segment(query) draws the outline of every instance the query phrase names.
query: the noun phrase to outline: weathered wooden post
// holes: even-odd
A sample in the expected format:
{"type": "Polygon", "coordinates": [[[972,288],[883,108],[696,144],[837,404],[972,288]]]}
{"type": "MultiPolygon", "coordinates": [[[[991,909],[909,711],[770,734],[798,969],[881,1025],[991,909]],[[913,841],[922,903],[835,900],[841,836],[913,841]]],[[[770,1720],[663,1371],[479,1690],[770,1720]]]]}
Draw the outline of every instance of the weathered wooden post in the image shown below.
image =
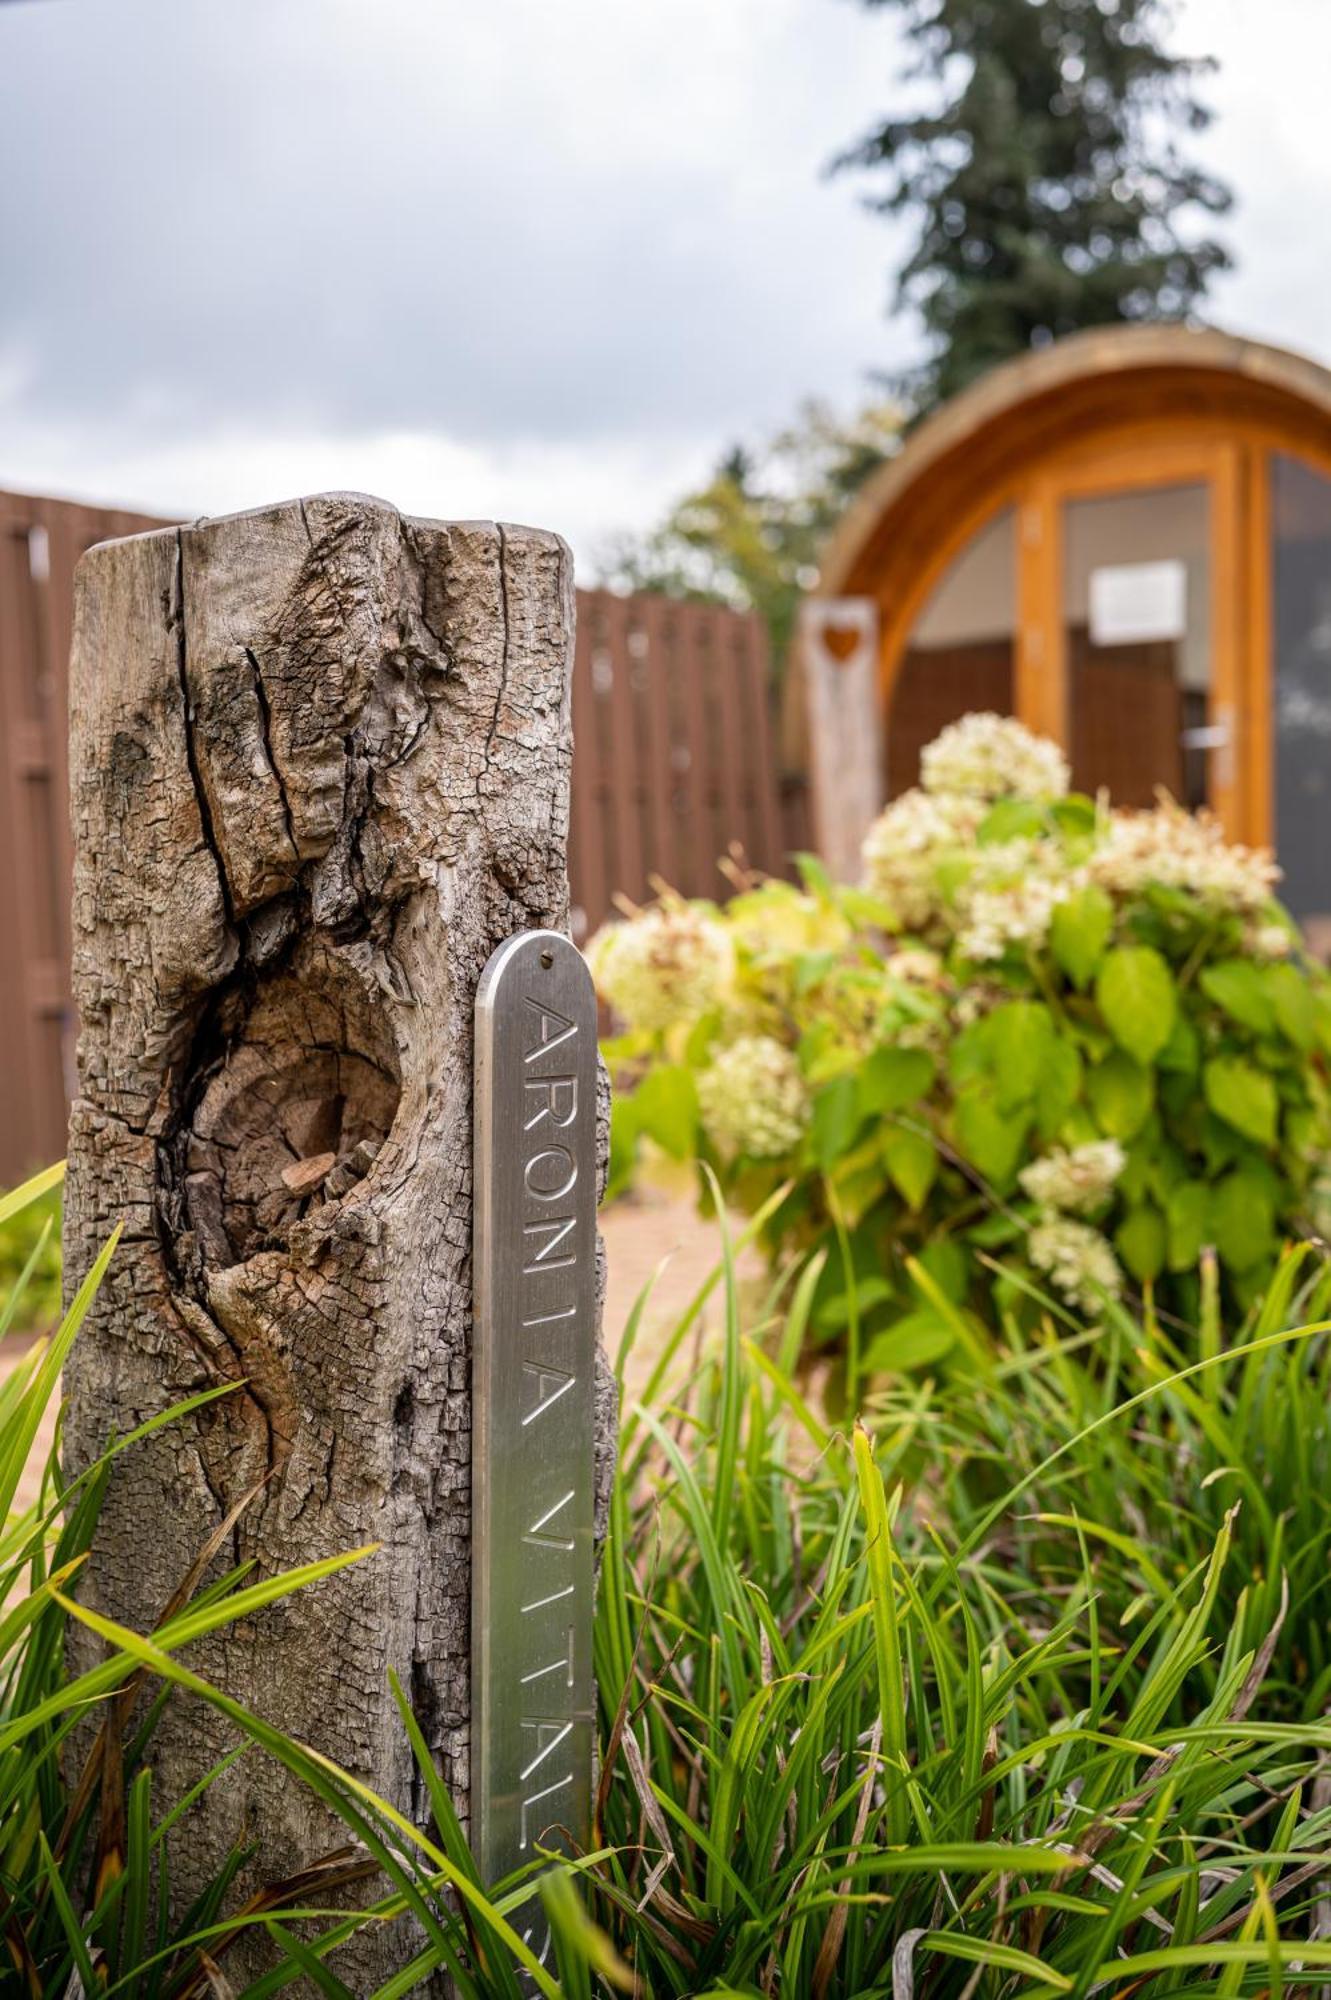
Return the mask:
{"type": "MultiPolygon", "coordinates": [[[[67,1282],[76,1284],[115,1220],[126,1224],[122,1250],[69,1368],[71,1459],[204,1384],[233,1380],[245,1386],[120,1459],[84,1588],[89,1603],[148,1630],[217,1523],[248,1488],[266,1482],[235,1530],[233,1553],[270,1571],[372,1539],[384,1545],[373,1559],[194,1651],[198,1669],[425,1820],[427,1808],[386,1689],[389,1665],[400,1673],[442,1774],[465,1813],[472,1789],[471,1596],[474,1555],[494,1593],[493,1551],[474,1550],[471,1493],[473,1013],[482,968],[512,933],[566,925],[572,587],[568,553],[557,537],[532,530],[410,520],[371,498],[329,495],[99,546],[80,565],[71,679],[75,993],[82,1025],[66,1204],[67,1282]]],[[[258,1870],[285,1874],[339,1837],[321,1810],[266,1761],[245,1758],[211,1789],[182,1830],[174,1893],[186,1902],[235,1840],[258,1842],[258,1870]]],[[[596,1258],[591,1192],[605,1140],[587,1095],[587,1020],[573,1061],[527,1065],[545,1091],[517,1092],[518,1124],[493,1140],[539,1208],[570,1179],[569,1076],[578,1076],[578,1255],[596,1258]]],[[[559,1445],[565,1507],[516,1528],[585,1550],[592,1502],[605,1499],[614,1409],[603,1368],[562,1403],[585,1421],[559,1445]]],[[[220,1718],[192,1704],[167,1712],[155,1753],[164,1794],[177,1797],[226,1747],[220,1718]]],[[[567,1682],[558,1703],[528,1705],[534,1768],[553,1783],[570,1755],[561,1720],[578,1708],[576,1756],[590,1755],[585,1695],[567,1682]]],[[[511,1454],[525,1414],[558,1389],[558,1375],[522,1372],[520,1410],[490,1408],[489,1448],[511,1454]]],[[[352,1964],[368,1984],[405,1947],[384,1934],[359,1941],[352,1964]]],[[[576,1815],[578,1786],[518,1815],[529,1834],[576,1815]]],[[[544,1047],[570,1013],[564,979],[545,1018],[521,1012],[544,1047]]],[[[528,1313],[597,1308],[579,1282],[528,1313]]],[[[492,1469],[512,1486],[527,1468],[503,1461],[492,1469]]],[[[566,1231],[539,1270],[570,1253],[566,1231]]]]}
{"type": "Polygon", "coordinates": [[[884,760],[878,672],[878,611],[871,599],[808,598],[801,608],[799,639],[806,694],[812,805],[816,848],[835,879],[851,882],[860,880],[862,841],[884,801],[884,760]]]}

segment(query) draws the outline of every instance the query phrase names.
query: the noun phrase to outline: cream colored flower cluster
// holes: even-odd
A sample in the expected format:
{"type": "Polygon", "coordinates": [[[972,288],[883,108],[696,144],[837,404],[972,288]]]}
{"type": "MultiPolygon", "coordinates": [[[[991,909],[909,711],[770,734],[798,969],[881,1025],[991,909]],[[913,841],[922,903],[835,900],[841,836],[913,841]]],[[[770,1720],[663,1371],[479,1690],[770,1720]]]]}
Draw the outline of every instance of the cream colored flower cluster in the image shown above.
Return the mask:
{"type": "Polygon", "coordinates": [[[1050,841],[1022,839],[977,849],[974,838],[990,804],[999,797],[1050,798],[1065,794],[1069,772],[1061,751],[1014,720],[989,713],[973,713],[946,727],[921,755],[921,788],[908,791],[888,805],[870,830],[862,850],[866,884],[892,911],[906,930],[954,932],[966,956],[979,961],[999,960],[1011,943],[1038,945],[1045,937],[1054,905],[1069,886],[1055,871],[1062,858],[1050,841]]]}
{"type": "Polygon", "coordinates": [[[892,801],[869,829],[862,850],[866,886],[889,907],[905,930],[928,930],[943,913],[944,899],[939,878],[940,859],[947,851],[965,848],[973,840],[984,810],[980,802],[963,797],[935,796],[913,788],[892,801]]]}
{"type": "Polygon", "coordinates": [[[1109,1243],[1097,1228],[1073,1218],[1093,1211],[1109,1197],[1127,1162],[1118,1142],[1104,1139],[1071,1149],[1058,1147],[1028,1165],[1019,1176],[1022,1188],[1043,1211],[1027,1238],[1027,1253],[1033,1267],[1044,1272],[1067,1300],[1093,1313],[1106,1297],[1118,1298],[1123,1288],[1123,1275],[1109,1243]]]}
{"type": "Polygon", "coordinates": [[[1255,921],[1246,928],[1243,942],[1245,951],[1257,958],[1270,961],[1286,958],[1293,952],[1297,941],[1295,933],[1284,923],[1255,921]]]}
{"type": "Polygon", "coordinates": [[[1043,1209],[1081,1215],[1097,1208],[1108,1196],[1126,1166],[1126,1154],[1115,1140],[1102,1140],[1069,1149],[1059,1147],[1030,1163],[1018,1176],[1023,1190],[1043,1209]]]}
{"type": "Polygon", "coordinates": [[[1122,901],[1155,885],[1182,890],[1215,909],[1229,910],[1247,920],[1245,944],[1258,958],[1279,958],[1291,950],[1291,934],[1267,914],[1280,871],[1268,851],[1230,844],[1213,814],[1189,812],[1165,797],[1153,811],[1102,814],[1084,859],[1069,856],[1057,835],[1046,834],[978,846],[975,837],[990,804],[997,798],[1056,798],[1066,793],[1069,772],[1062,752],[1014,721],[991,714],[972,714],[949,726],[922,754],[922,786],[893,800],[872,826],[862,847],[866,886],[891,908],[900,925],[937,941],[950,937],[973,963],[999,962],[1012,946],[1038,949],[1045,943],[1057,904],[1090,882],[1122,901]]]}
{"type": "Polygon", "coordinates": [[[600,991],[630,1028],[654,1032],[699,1017],[721,999],[734,973],[734,949],[726,927],[680,900],[662,901],[627,921],[605,926],[590,943],[587,955],[600,991]]]}
{"type": "Polygon", "coordinates": [[[783,1044],[769,1036],[746,1036],[721,1049],[697,1078],[700,1118],[710,1140],[725,1154],[741,1153],[755,1159],[773,1158],[789,1151],[799,1142],[808,1120],[808,1092],[796,1058],[783,1044]]]}
{"type": "Polygon", "coordinates": [[[1045,943],[1055,907],[1077,885],[1060,849],[1048,839],[1022,839],[976,848],[963,888],[957,893],[957,945],[966,958],[979,963],[998,961],[1013,944],[1037,949],[1045,943]]]}
{"type": "Polygon", "coordinates": [[[927,793],[992,801],[1002,797],[1055,798],[1067,794],[1070,770],[1062,751],[1052,741],[1035,735],[1017,720],[990,712],[971,712],[943,729],[939,736],[921,752],[921,783],[927,793]]]}
{"type": "Polygon", "coordinates": [[[1103,1306],[1106,1297],[1117,1298],[1122,1293],[1123,1275],[1109,1244],[1096,1228],[1064,1215],[1048,1215],[1032,1228],[1027,1239],[1027,1252],[1031,1265],[1047,1274],[1052,1284],[1067,1300],[1092,1314],[1103,1306]]]}
{"type": "Polygon", "coordinates": [[[1208,812],[1193,813],[1164,798],[1156,809],[1137,813],[1115,812],[1088,860],[1089,877],[1112,894],[1127,897],[1153,885],[1181,889],[1216,907],[1253,913],[1269,902],[1281,873],[1269,851],[1228,843],[1219,822],[1208,812]]]}
{"type": "Polygon", "coordinates": [[[934,990],[947,984],[946,966],[940,954],[923,946],[906,946],[893,951],[886,960],[887,969],[891,975],[908,986],[934,990]]]}

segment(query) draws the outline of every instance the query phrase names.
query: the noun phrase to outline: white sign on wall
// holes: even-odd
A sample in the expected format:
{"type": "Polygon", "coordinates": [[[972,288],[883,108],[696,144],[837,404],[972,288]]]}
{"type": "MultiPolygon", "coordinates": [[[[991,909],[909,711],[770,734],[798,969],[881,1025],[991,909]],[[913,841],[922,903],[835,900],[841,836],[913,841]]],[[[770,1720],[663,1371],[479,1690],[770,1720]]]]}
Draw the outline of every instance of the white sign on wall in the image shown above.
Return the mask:
{"type": "Polygon", "coordinates": [[[1093,645],[1107,646],[1181,640],[1185,636],[1187,620],[1187,582],[1185,564],[1173,559],[1118,565],[1108,565],[1092,570],[1089,580],[1089,632],[1093,645]]]}

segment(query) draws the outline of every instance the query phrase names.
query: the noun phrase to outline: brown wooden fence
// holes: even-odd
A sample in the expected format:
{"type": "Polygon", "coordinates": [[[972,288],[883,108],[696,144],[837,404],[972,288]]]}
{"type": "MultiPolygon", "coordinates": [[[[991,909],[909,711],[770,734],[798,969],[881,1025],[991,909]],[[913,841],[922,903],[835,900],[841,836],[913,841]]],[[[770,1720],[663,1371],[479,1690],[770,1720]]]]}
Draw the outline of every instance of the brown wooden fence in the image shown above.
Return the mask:
{"type": "Polygon", "coordinates": [[[96,542],[161,524],[136,514],[0,493],[0,954],[0,1180],[7,1183],[29,1168],[63,1156],[67,1094],[72,1077],[74,1028],[68,993],[70,844],[67,798],[67,682],[74,564],[96,542]]]}
{"type": "MultiPolygon", "coordinates": [[[[603,591],[579,591],[573,702],[575,740],[570,861],[575,933],[581,940],[612,911],[615,894],[644,899],[658,877],[689,895],[724,895],[727,886],[716,862],[734,847],[756,868],[783,873],[788,852],[806,844],[801,787],[780,788],[773,743],[765,627],[756,616],[644,595],[624,599],[603,591]]],[[[170,523],[133,513],[0,492],[0,1070],[0,1186],[63,1154],[75,1030],[68,994],[70,864],[66,773],[67,672],[75,563],[95,542],[170,523]]]]}
{"type": "Polygon", "coordinates": [[[717,860],[735,849],[757,868],[782,873],[788,850],[775,760],[766,630],[755,616],[648,594],[625,597],[598,590],[578,593],[573,699],[575,747],[570,865],[576,934],[593,929],[611,911],[616,894],[635,900],[647,899],[660,879],[689,896],[723,896],[727,886],[717,860]]]}

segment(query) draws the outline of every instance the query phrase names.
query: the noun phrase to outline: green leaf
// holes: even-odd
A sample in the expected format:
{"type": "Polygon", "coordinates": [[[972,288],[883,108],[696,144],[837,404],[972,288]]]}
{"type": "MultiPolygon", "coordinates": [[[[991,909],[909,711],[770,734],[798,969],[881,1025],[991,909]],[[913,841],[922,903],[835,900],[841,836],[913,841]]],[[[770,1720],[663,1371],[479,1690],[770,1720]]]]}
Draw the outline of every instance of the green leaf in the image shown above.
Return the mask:
{"type": "Polygon", "coordinates": [[[1231,1172],[1220,1181],[1212,1196],[1211,1214],[1215,1243],[1221,1259],[1233,1271],[1245,1271],[1269,1258],[1275,1247],[1275,1220],[1274,1203],[1269,1182],[1261,1172],[1240,1168],[1231,1172]]]}
{"type": "Polygon", "coordinates": [[[1097,806],[1095,800],[1083,794],[1073,793],[1049,802],[1048,809],[1051,817],[1062,834],[1077,839],[1093,835],[1097,827],[1097,806]]]}
{"type": "Polygon", "coordinates": [[[1169,966],[1160,953],[1150,946],[1125,946],[1112,949],[1103,960],[1096,981],[1096,997],[1102,1016],[1120,1047],[1142,1064],[1152,1062],[1169,1040],[1176,1014],[1176,988],[1169,966]]]}
{"type": "Polygon", "coordinates": [[[1200,1039],[1196,1028],[1184,1013],[1178,1013],[1169,1038],[1159,1053],[1156,1064],[1161,1071],[1191,1076],[1196,1076],[1200,1061],[1200,1039]]]}
{"type": "Polygon", "coordinates": [[[1205,1182],[1189,1181],[1179,1185],[1171,1191],[1166,1203],[1167,1243],[1167,1259],[1172,1271],[1190,1270],[1196,1265],[1202,1249],[1209,1239],[1211,1191],[1205,1182]]]}
{"type": "Polygon", "coordinates": [[[797,995],[803,997],[826,979],[839,962],[839,953],[829,950],[800,954],[793,961],[795,975],[794,988],[797,995]]]}
{"type": "Polygon", "coordinates": [[[1130,1139],[1147,1120],[1154,1102],[1154,1075],[1122,1050],[1115,1050],[1091,1071],[1087,1081],[1087,1094],[1101,1131],[1108,1136],[1122,1140],[1130,1139]]]}
{"type": "Polygon", "coordinates": [[[1206,1101],[1217,1116],[1245,1136],[1265,1147],[1274,1146],[1277,1137],[1278,1105],[1276,1089],[1271,1078],[1240,1057],[1223,1055],[1211,1058],[1203,1067],[1203,1085],[1206,1101]]]}
{"type": "Polygon", "coordinates": [[[936,1178],[938,1163],[936,1148],[929,1136],[901,1127],[889,1129],[883,1141],[882,1154],[891,1181],[913,1212],[917,1213],[922,1209],[936,1178]]]}
{"type": "Polygon", "coordinates": [[[1276,1022],[1285,1038],[1305,1053],[1313,1047],[1317,1036],[1318,1016],[1317,1001],[1310,979],[1297,966],[1286,962],[1266,967],[1264,979],[1276,1022]]]}
{"type": "Polygon", "coordinates": [[[1079,990],[1087,987],[1100,964],[1113,928],[1114,914],[1112,902],[1104,890],[1090,884],[1056,905],[1052,917],[1049,936],[1050,949],[1055,962],[1079,990]]]}
{"type": "Polygon", "coordinates": [[[835,891],[835,899],[842,912],[850,922],[890,932],[900,930],[899,920],[890,903],[858,887],[840,884],[835,891]]]}
{"type": "Polygon", "coordinates": [[[820,1090],[813,1100],[810,1137],[814,1161],[825,1172],[829,1172],[850,1148],[856,1136],[861,1121],[858,1078],[853,1075],[843,1075],[834,1079],[820,1090]]]}
{"type": "MultiPolygon", "coordinates": [[[[941,1296],[950,1302],[959,1304],[966,1298],[970,1275],[970,1260],[965,1249],[954,1237],[940,1236],[927,1243],[909,1264],[917,1290],[921,1290],[921,1280],[916,1274],[921,1272],[941,1296]]],[[[922,1296],[931,1297],[931,1291],[922,1290],[922,1296]]]]}
{"type": "Polygon", "coordinates": [[[672,1158],[683,1160],[693,1157],[697,1148],[698,1105],[693,1071],[684,1065],[661,1064],[648,1071],[633,1094],[631,1101],[637,1130],[651,1138],[672,1158]]]}
{"type": "Polygon", "coordinates": [[[1043,1077],[1054,1040],[1053,1022],[1047,1006],[1033,1000],[1014,1000],[996,1008],[985,1018],[985,1053],[1000,1101],[1007,1105],[1024,1102],[1034,1095],[1043,1077]]]}
{"type": "Polygon", "coordinates": [[[895,1296],[894,1287],[884,1278],[860,1278],[855,1281],[853,1291],[843,1290],[827,1297],[820,1303],[814,1316],[816,1324],[821,1332],[839,1332],[847,1327],[854,1309],[862,1318],[874,1307],[885,1303],[895,1296]]]}
{"type": "Polygon", "coordinates": [[[904,1316],[876,1334],[866,1349],[862,1364],[867,1371],[878,1372],[902,1371],[929,1365],[945,1356],[956,1344],[956,1332],[933,1311],[921,1308],[904,1316]]]}
{"type": "Polygon", "coordinates": [[[1243,958],[1232,958],[1204,967],[1199,976],[1198,983],[1202,991],[1232,1019],[1258,1034],[1270,1033],[1275,1025],[1274,1006],[1261,969],[1251,961],[1243,958]]]}
{"type": "Polygon", "coordinates": [[[610,1129],[610,1151],[607,1193],[608,1200],[633,1183],[637,1159],[638,1124],[633,1098],[616,1094],[612,1099],[610,1129]]]}
{"type": "Polygon", "coordinates": [[[1058,1135],[1081,1093],[1083,1078],[1083,1066],[1077,1046],[1065,1037],[1058,1037],[1051,1043],[1037,1087],[1035,1099],[1039,1126],[1044,1137],[1051,1139],[1058,1135]]]}
{"type": "Polygon", "coordinates": [[[54,1166],[46,1169],[14,1189],[0,1196],[0,1225],[4,1224],[13,1216],[44,1197],[46,1193],[63,1181],[65,1173],[65,1164],[62,1160],[54,1166]]]}
{"type": "Polygon", "coordinates": [[[836,888],[822,861],[813,853],[801,850],[791,856],[804,888],[816,897],[830,901],[835,898],[836,888]]]}
{"type": "Polygon", "coordinates": [[[1131,1210],[1116,1230],[1114,1240],[1121,1259],[1131,1274],[1141,1282],[1149,1282],[1157,1277],[1165,1262],[1167,1245],[1165,1221],[1155,1208],[1144,1205],[1131,1210]]]}
{"type": "Polygon", "coordinates": [[[904,1847],[911,1831],[911,1814],[905,1778],[908,1768],[907,1696],[899,1630],[890,1518],[882,1474],[874,1461],[872,1441],[858,1422],[853,1433],[852,1448],[865,1528],[865,1553],[874,1631],[882,1738],[887,1842],[904,1847]]]}
{"type": "Polygon", "coordinates": [[[890,1185],[882,1157],[881,1142],[875,1132],[867,1138],[860,1137],[850,1151],[842,1156],[827,1173],[828,1184],[835,1188],[837,1204],[846,1224],[855,1229],[887,1193],[890,1185]]]}
{"type": "Polygon", "coordinates": [[[295,1932],[285,1928],[273,1918],[264,1918],[264,1926],[280,1954],[298,1966],[310,1985],[329,2000],[355,2000],[354,1994],[295,1932]]]}
{"type": "Polygon", "coordinates": [[[954,1115],[954,1131],[957,1145],[964,1156],[985,1178],[1001,1190],[1011,1184],[1023,1154],[1028,1119],[1018,1117],[1001,1105],[993,1091],[984,1084],[968,1085],[957,1097],[954,1115]]]}
{"type": "Polygon", "coordinates": [[[874,1051],[862,1068],[859,1079],[859,1104],[862,1115],[875,1116],[905,1108],[927,1093],[934,1081],[936,1068],[933,1058],[921,1049],[883,1047],[874,1051]]]}
{"type": "Polygon", "coordinates": [[[1047,829],[1047,809],[1038,801],[1013,797],[998,800],[990,809],[978,827],[976,838],[979,845],[999,844],[1014,840],[1038,836],[1047,829]]]}

